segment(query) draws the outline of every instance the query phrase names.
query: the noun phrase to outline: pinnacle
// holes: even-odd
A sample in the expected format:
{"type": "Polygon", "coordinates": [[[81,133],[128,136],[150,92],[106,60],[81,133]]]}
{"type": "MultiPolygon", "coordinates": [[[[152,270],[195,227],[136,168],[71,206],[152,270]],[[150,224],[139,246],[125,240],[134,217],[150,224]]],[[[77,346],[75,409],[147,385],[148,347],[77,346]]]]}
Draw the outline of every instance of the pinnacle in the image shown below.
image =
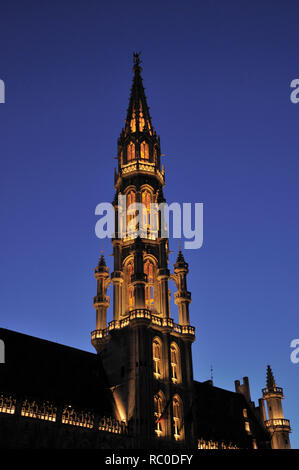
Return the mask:
{"type": "Polygon", "coordinates": [[[102,253],[100,258],[99,261],[98,266],[106,266],[105,258],[104,257],[103,253],[102,253]]]}
{"type": "Polygon", "coordinates": [[[268,365],[267,368],[267,373],[266,384],[268,389],[272,389],[276,387],[276,385],[273,373],[270,365],[268,365]]]}

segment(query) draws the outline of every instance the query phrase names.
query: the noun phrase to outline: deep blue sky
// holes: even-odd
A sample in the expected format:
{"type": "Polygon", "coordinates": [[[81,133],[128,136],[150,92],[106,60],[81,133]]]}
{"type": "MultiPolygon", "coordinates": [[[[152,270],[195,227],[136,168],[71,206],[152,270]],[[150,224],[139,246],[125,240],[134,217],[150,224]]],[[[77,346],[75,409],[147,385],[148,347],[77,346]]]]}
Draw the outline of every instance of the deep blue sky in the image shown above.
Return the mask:
{"type": "MultiPolygon", "coordinates": [[[[298,386],[299,366],[290,362],[290,340],[299,337],[298,304],[299,267],[298,240],[299,105],[292,104],[289,97],[291,80],[299,77],[298,3],[294,1],[252,1],[228,0],[127,2],[10,0],[1,4],[0,27],[0,77],[6,83],[6,103],[0,105],[1,205],[1,245],[0,298],[1,326],[90,351],[90,331],[95,328],[95,313],[91,302],[97,287],[92,273],[100,253],[100,242],[94,235],[95,208],[98,203],[112,200],[116,142],[125,118],[132,76],[132,51],[142,51],[144,82],[154,125],[161,138],[167,181],[165,192],[168,202],[204,202],[204,244],[201,250],[184,252],[190,267],[189,289],[192,293],[191,322],[197,329],[197,340],[193,347],[194,375],[197,380],[207,380],[213,363],[215,385],[234,390],[234,380],[249,375],[253,399],[257,400],[265,383],[266,364],[271,363],[278,384],[284,388],[286,399],[284,403],[285,416],[293,421],[292,446],[299,448],[298,386]]],[[[112,263],[110,242],[104,242],[107,263],[112,263]]],[[[171,250],[177,250],[177,241],[170,243],[171,250]]],[[[175,252],[170,259],[171,267],[175,259],[175,252]]]]}

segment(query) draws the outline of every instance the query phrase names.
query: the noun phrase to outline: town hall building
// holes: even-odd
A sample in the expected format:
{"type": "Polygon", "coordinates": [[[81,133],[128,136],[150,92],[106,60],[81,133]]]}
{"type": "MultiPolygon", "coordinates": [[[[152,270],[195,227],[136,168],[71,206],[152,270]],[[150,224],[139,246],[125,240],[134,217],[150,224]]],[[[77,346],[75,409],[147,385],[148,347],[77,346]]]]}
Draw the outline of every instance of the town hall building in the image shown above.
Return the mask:
{"type": "Polygon", "coordinates": [[[251,399],[248,378],[235,382],[235,393],[216,387],[211,380],[199,382],[193,378],[192,344],[197,337],[190,313],[191,294],[188,290],[189,267],[180,248],[173,268],[169,266],[169,240],[162,232],[161,213],[152,214],[150,205],[164,203],[165,170],[161,162],[160,139],[153,126],[143,85],[139,54],[134,54],[133,80],[125,124],[117,143],[117,167],[114,180],[115,195],[113,203],[116,223],[113,240],[113,270],[110,274],[102,252],[94,273],[97,287],[93,303],[95,311],[95,329],[91,333],[91,341],[96,353],[91,353],[0,328],[0,337],[5,343],[5,363],[0,364],[0,448],[13,448],[187,449],[290,449],[290,423],[284,416],[282,408],[283,390],[276,383],[271,368],[267,367],[266,386],[257,407],[251,399]],[[133,214],[128,210],[123,220],[120,213],[119,196],[126,196],[127,208],[137,203],[143,203],[143,226],[137,237],[133,214]],[[174,298],[178,311],[178,323],[174,323],[169,300],[169,281],[173,281],[176,288],[174,298]],[[107,311],[110,304],[108,288],[113,289],[113,320],[107,323],[107,311]]]}

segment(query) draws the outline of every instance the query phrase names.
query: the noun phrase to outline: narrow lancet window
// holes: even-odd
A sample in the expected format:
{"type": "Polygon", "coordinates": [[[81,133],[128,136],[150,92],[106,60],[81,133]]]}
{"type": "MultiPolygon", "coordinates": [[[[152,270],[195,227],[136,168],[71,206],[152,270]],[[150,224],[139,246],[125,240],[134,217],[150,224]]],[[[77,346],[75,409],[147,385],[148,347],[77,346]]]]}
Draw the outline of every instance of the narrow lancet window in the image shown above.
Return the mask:
{"type": "Polygon", "coordinates": [[[148,160],[149,160],[149,146],[147,142],[146,141],[142,141],[140,145],[140,153],[141,159],[148,160]]]}
{"type": "Polygon", "coordinates": [[[183,413],[182,402],[179,396],[177,395],[173,397],[172,406],[173,404],[173,424],[174,436],[175,440],[179,440],[183,439],[184,434],[183,419],[183,413]]]}
{"type": "Polygon", "coordinates": [[[135,146],[133,142],[130,142],[127,148],[127,161],[129,162],[135,159],[135,146]]]}
{"type": "Polygon", "coordinates": [[[135,112],[133,112],[131,122],[130,121],[131,132],[136,132],[136,117],[135,112]]]}
{"type": "Polygon", "coordinates": [[[144,266],[144,272],[147,276],[147,283],[145,287],[145,300],[146,308],[152,310],[154,306],[154,263],[148,259],[148,260],[145,261],[144,266]]]}
{"type": "Polygon", "coordinates": [[[155,338],[153,342],[153,373],[155,378],[158,379],[162,378],[162,346],[161,341],[157,338],[155,338]]]}
{"type": "Polygon", "coordinates": [[[171,365],[171,378],[172,382],[176,384],[177,383],[181,381],[180,359],[180,354],[178,346],[174,343],[172,343],[170,347],[171,365]]]}
{"type": "Polygon", "coordinates": [[[160,392],[154,396],[154,410],[155,428],[155,432],[158,437],[159,437],[164,434],[165,428],[165,426],[163,422],[165,420],[165,416],[163,416],[164,411],[165,407],[165,399],[163,394],[160,390],[160,392]]]}
{"type": "Polygon", "coordinates": [[[139,116],[139,130],[142,132],[144,130],[145,122],[142,111],[139,116]]]}

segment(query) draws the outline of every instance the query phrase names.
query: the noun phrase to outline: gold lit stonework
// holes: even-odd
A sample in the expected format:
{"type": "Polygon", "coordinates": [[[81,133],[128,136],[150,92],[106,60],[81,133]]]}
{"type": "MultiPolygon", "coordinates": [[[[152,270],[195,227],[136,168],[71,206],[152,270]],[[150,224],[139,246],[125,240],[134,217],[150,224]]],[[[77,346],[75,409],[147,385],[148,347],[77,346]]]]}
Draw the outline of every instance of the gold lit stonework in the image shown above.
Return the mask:
{"type": "Polygon", "coordinates": [[[101,278],[108,276],[105,282],[98,283],[97,297],[101,301],[94,304],[97,314],[96,328],[91,334],[91,342],[101,357],[111,385],[115,391],[116,409],[132,427],[133,432],[171,441],[175,443],[180,441],[191,442],[191,427],[184,424],[184,409],[189,410],[191,406],[192,370],[191,345],[195,338],[195,328],[189,323],[189,307],[192,295],[186,290],[188,266],[181,252],[171,275],[168,267],[169,245],[160,227],[161,222],[158,211],[152,208],[165,202],[163,191],[165,180],[165,171],[161,161],[160,140],[153,127],[142,82],[139,55],[134,54],[134,77],[125,125],[118,140],[118,166],[115,172],[115,220],[119,221],[119,196],[126,195],[126,228],[122,219],[116,229],[116,237],[112,240],[114,268],[108,284],[109,270],[101,258],[95,274],[101,278]],[[175,297],[179,312],[179,320],[175,324],[170,311],[170,280],[174,281],[178,290],[175,297]],[[107,287],[113,285],[113,319],[107,323],[108,301],[104,302],[107,297],[107,287]],[[136,203],[142,203],[142,228],[136,226],[136,203]],[[145,410],[151,410],[151,418],[144,419],[145,410]],[[136,229],[140,231],[137,237],[136,229]]]}

